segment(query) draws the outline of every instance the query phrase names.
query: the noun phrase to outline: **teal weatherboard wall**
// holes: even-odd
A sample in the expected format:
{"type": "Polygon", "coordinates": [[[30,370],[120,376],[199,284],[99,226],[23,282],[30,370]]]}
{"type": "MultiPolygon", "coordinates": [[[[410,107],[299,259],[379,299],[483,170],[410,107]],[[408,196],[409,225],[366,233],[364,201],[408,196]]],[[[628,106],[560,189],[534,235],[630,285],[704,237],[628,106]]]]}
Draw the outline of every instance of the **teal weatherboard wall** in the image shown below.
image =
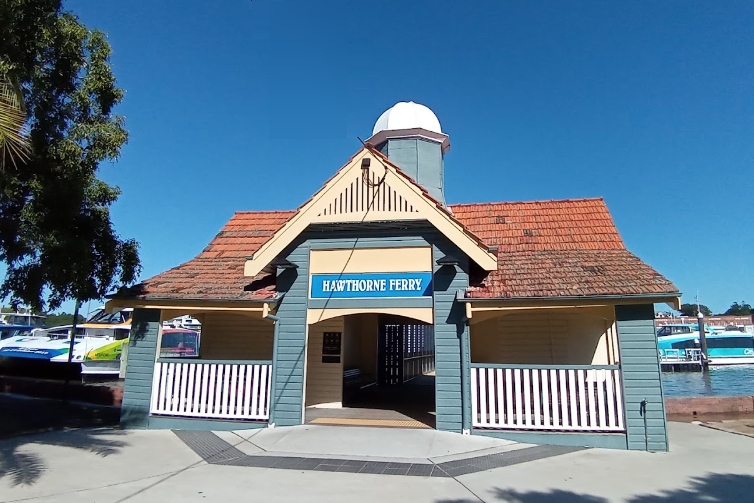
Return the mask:
{"type": "Polygon", "coordinates": [[[400,307],[424,305],[429,299],[363,299],[335,299],[328,301],[308,299],[309,253],[311,249],[336,249],[429,246],[433,247],[434,260],[448,254],[458,257],[461,263],[457,266],[434,266],[434,297],[436,364],[436,399],[437,429],[461,432],[463,423],[463,405],[461,355],[462,343],[468,336],[463,307],[455,301],[456,292],[468,287],[467,258],[434,229],[425,227],[397,229],[386,223],[383,228],[374,227],[370,230],[326,227],[309,229],[282,255],[299,267],[279,271],[277,282],[278,291],[284,294],[277,311],[279,327],[274,347],[273,382],[270,422],[278,426],[300,425],[303,419],[304,387],[307,324],[306,317],[308,307],[391,307],[400,307]]]}
{"type": "Polygon", "coordinates": [[[654,320],[654,306],[650,304],[615,306],[624,395],[628,449],[635,450],[666,451],[668,446],[665,410],[660,367],[654,320]],[[645,419],[642,414],[642,403],[646,399],[646,445],[645,442],[645,419]]]}
{"type": "Polygon", "coordinates": [[[508,430],[494,430],[474,429],[471,434],[504,439],[522,443],[537,444],[604,448],[626,450],[626,436],[620,433],[602,434],[597,433],[563,432],[522,431],[508,430]]]}
{"type": "Polygon", "coordinates": [[[151,389],[158,343],[161,313],[159,309],[135,309],[134,311],[127,355],[126,372],[122,402],[120,424],[123,429],[176,429],[199,430],[234,430],[267,427],[267,422],[231,421],[213,420],[189,418],[150,416],[151,389]]]}
{"type": "Polygon", "coordinates": [[[441,144],[421,138],[410,137],[406,138],[392,138],[378,146],[379,151],[386,155],[417,183],[423,187],[436,199],[444,203],[444,164],[441,144]]]}
{"type": "Polygon", "coordinates": [[[278,292],[285,295],[278,305],[276,315],[278,319],[273,351],[273,374],[269,423],[278,426],[289,426],[302,424],[303,410],[303,389],[306,353],[308,280],[309,262],[309,246],[307,241],[298,239],[284,255],[299,268],[278,270],[277,283],[278,292]]]}
{"type": "Polygon", "coordinates": [[[443,256],[450,255],[458,259],[460,263],[456,265],[435,266],[434,279],[435,356],[436,394],[436,430],[459,432],[469,428],[470,418],[470,402],[467,377],[469,373],[468,366],[463,364],[468,361],[468,344],[469,330],[466,322],[464,306],[456,301],[456,293],[460,290],[465,291],[468,286],[468,258],[459,252],[456,247],[443,238],[435,240],[433,253],[435,261],[443,256]],[[469,404],[465,411],[464,402],[469,404]]]}
{"type": "Polygon", "coordinates": [[[149,428],[149,414],[152,380],[154,370],[158,338],[161,322],[159,309],[135,309],[133,315],[127,355],[126,372],[122,402],[120,423],[122,428],[149,428]]]}

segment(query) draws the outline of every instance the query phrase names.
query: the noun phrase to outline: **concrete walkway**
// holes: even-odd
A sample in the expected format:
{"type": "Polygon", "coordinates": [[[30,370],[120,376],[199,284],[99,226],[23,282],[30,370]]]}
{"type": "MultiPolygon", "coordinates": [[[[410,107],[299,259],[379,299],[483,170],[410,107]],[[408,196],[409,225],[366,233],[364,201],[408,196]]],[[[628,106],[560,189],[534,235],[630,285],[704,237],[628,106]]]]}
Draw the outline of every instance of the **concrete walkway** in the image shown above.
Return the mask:
{"type": "Polygon", "coordinates": [[[570,453],[584,448],[521,444],[481,437],[466,437],[446,432],[426,431],[417,434],[410,430],[374,428],[361,428],[350,434],[339,427],[304,426],[278,430],[259,430],[255,433],[239,432],[175,431],[176,435],[206,462],[218,465],[284,469],[302,471],[323,471],[427,477],[453,477],[570,453]]]}
{"type": "MultiPolygon", "coordinates": [[[[416,477],[236,466],[208,463],[175,434],[168,431],[85,430],[49,433],[0,441],[0,501],[69,502],[174,502],[286,501],[371,502],[400,501],[449,503],[456,502],[581,503],[629,502],[634,503],[685,503],[749,501],[754,493],[754,439],[690,424],[670,423],[671,453],[648,453],[590,449],[453,477],[416,477]]],[[[387,454],[387,459],[442,459],[495,450],[510,454],[532,447],[513,444],[489,444],[487,439],[441,434],[425,437],[426,430],[383,430],[385,435],[360,428],[303,427],[260,431],[246,437],[221,435],[236,447],[258,455],[347,456],[368,454],[375,459],[387,454]],[[389,436],[392,443],[383,444],[389,436]]]]}
{"type": "Polygon", "coordinates": [[[530,446],[510,441],[479,436],[467,436],[427,429],[341,427],[306,425],[297,427],[251,430],[232,432],[216,432],[217,435],[247,454],[271,453],[305,455],[315,455],[328,457],[365,458],[392,461],[428,459],[443,459],[455,456],[476,453],[502,452],[530,446]]]}

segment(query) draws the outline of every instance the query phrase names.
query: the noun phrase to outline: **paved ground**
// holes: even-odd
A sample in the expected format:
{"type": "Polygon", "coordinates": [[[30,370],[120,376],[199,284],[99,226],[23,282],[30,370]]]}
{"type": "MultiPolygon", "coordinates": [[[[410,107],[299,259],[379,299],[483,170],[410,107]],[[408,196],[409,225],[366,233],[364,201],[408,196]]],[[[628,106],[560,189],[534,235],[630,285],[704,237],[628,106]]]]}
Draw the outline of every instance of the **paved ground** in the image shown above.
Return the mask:
{"type": "Polygon", "coordinates": [[[335,409],[310,407],[306,411],[306,423],[372,426],[382,425],[389,426],[435,428],[435,377],[433,372],[413,379],[400,386],[369,386],[362,389],[347,392],[343,403],[344,407],[335,409]]]}
{"type": "Polygon", "coordinates": [[[736,433],[754,438],[754,419],[750,418],[745,419],[736,419],[716,421],[711,421],[702,423],[704,426],[715,429],[732,433],[736,433]]]}
{"type": "MultiPolygon", "coordinates": [[[[0,501],[69,502],[171,502],[288,501],[369,502],[402,501],[448,503],[475,502],[560,503],[605,503],[610,502],[655,503],[751,502],[754,491],[754,439],[690,424],[670,423],[672,449],[671,453],[650,453],[589,449],[452,477],[403,476],[252,467],[208,463],[175,434],[168,431],[121,431],[106,429],[53,432],[0,441],[0,501]]],[[[424,436],[429,430],[399,430],[308,426],[236,435],[225,433],[216,435],[248,453],[267,455],[307,455],[302,451],[321,451],[322,456],[346,457],[361,453],[377,460],[383,454],[404,459],[438,457],[438,461],[454,459],[462,450],[477,455],[489,452],[515,453],[531,447],[444,434],[424,436]],[[393,444],[378,445],[388,433],[395,435],[393,444]]]]}
{"type": "Polygon", "coordinates": [[[44,400],[0,393],[0,439],[12,437],[20,434],[45,430],[68,428],[118,425],[121,410],[117,408],[51,400],[44,400]]]}

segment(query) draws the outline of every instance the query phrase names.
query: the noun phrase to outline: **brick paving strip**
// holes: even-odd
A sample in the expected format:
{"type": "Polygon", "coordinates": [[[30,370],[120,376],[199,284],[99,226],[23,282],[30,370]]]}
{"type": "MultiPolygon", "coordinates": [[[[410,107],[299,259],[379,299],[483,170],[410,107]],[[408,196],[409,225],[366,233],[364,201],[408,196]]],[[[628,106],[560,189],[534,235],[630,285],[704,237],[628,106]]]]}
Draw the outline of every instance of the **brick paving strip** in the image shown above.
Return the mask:
{"type": "Polygon", "coordinates": [[[412,463],[324,458],[264,455],[264,456],[247,455],[209,431],[172,430],[178,437],[207,463],[221,465],[300,470],[433,477],[454,477],[471,473],[533,461],[583,450],[583,447],[547,446],[536,446],[500,453],[472,457],[439,463],[434,463],[429,460],[425,463],[412,463]]]}

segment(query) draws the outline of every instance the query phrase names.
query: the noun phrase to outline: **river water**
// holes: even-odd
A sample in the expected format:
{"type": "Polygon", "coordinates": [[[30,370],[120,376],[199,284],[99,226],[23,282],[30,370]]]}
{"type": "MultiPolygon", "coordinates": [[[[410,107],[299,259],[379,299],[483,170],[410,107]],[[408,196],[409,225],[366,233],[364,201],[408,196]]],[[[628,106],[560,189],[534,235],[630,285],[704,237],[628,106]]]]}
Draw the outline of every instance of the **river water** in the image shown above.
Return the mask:
{"type": "Polygon", "coordinates": [[[698,396],[729,396],[754,395],[754,365],[733,365],[727,366],[710,367],[709,373],[695,372],[662,372],[664,392],[666,397],[698,396]]]}

